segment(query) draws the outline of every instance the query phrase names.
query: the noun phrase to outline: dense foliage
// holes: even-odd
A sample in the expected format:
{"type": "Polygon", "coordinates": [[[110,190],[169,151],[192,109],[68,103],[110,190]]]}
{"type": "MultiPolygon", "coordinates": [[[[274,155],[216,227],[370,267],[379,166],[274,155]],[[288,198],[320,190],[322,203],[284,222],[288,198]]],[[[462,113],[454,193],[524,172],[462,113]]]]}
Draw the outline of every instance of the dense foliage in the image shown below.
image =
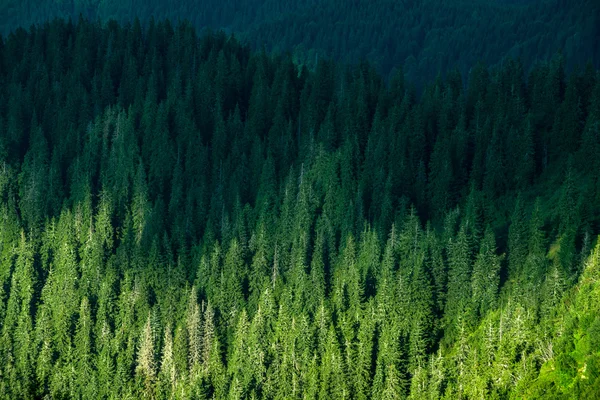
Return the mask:
{"type": "Polygon", "coordinates": [[[0,33],[6,33],[20,26],[28,27],[33,23],[42,23],[53,17],[69,17],[76,21],[80,15],[95,20],[106,21],[112,17],[120,22],[146,21],[152,16],[174,20],[189,19],[196,29],[227,29],[260,50],[263,46],[269,51],[292,52],[297,62],[314,67],[320,58],[329,57],[353,64],[360,59],[369,59],[385,77],[402,64],[408,78],[419,87],[456,67],[465,76],[474,64],[481,61],[495,66],[508,56],[521,59],[527,71],[536,61],[548,59],[560,49],[564,52],[568,70],[589,61],[600,67],[600,3],[595,0],[398,0],[311,0],[299,1],[231,0],[175,1],[153,0],[5,0],[0,3],[0,33]]]}
{"type": "Polygon", "coordinates": [[[600,78],[592,66],[567,74],[561,55],[527,73],[518,61],[506,61],[498,71],[474,66],[465,85],[458,72],[430,84],[418,98],[400,73],[387,84],[368,63],[346,68],[321,59],[312,71],[294,64],[291,57],[255,53],[222,34],[197,37],[190,25],[151,22],[148,27],[57,21],[29,31],[18,30],[0,43],[0,398],[6,398],[265,398],[451,399],[508,398],[597,398],[600,394],[600,249],[595,244],[600,225],[600,78]]]}

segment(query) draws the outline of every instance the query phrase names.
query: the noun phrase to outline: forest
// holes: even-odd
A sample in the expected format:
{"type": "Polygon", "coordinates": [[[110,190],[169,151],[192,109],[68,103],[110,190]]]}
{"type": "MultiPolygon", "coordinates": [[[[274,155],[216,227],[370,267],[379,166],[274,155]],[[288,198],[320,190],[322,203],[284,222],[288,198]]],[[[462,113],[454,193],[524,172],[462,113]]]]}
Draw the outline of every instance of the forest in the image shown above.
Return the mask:
{"type": "Polygon", "coordinates": [[[320,59],[329,58],[352,64],[366,59],[386,78],[393,76],[401,64],[407,78],[421,90],[440,74],[444,77],[456,67],[464,77],[476,63],[483,62],[490,66],[500,65],[506,58],[520,59],[527,74],[535,63],[551,59],[556,52],[563,51],[568,72],[591,61],[596,67],[600,66],[600,3],[596,0],[302,0],[186,0],[171,1],[159,0],[2,0],[0,4],[0,33],[5,35],[21,26],[28,28],[32,24],[43,23],[56,17],[69,18],[76,22],[80,16],[95,21],[107,22],[112,18],[122,23],[132,23],[138,17],[145,28],[151,18],[168,19],[175,23],[186,18],[199,32],[224,29],[255,50],[265,49],[269,52],[293,54],[295,63],[314,68],[320,59]]]}
{"type": "Polygon", "coordinates": [[[600,73],[593,62],[569,68],[568,54],[560,53],[530,66],[510,57],[495,67],[475,63],[466,76],[455,68],[419,89],[400,68],[387,79],[372,62],[340,63],[324,56],[311,65],[298,64],[294,54],[257,50],[224,32],[197,34],[193,23],[92,21],[65,18],[13,31],[0,40],[0,394],[1,399],[296,399],[600,399],[600,134],[600,73]]]}

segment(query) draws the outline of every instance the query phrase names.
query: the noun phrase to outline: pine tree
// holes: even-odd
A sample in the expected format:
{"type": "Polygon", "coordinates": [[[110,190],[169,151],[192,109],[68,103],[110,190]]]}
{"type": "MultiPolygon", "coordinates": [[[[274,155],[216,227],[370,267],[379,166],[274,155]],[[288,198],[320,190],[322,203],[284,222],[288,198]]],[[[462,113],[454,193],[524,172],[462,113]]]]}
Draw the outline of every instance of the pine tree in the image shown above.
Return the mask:
{"type": "Polygon", "coordinates": [[[100,326],[99,332],[96,337],[96,346],[97,354],[95,358],[98,378],[98,394],[102,396],[108,396],[114,389],[113,382],[115,371],[115,363],[113,355],[113,350],[112,341],[113,337],[106,319],[103,318],[96,323],[100,326]]]}
{"type": "Polygon", "coordinates": [[[402,398],[406,396],[407,383],[403,369],[405,367],[404,362],[400,348],[400,341],[399,332],[393,321],[385,322],[381,329],[381,333],[378,339],[378,348],[376,366],[372,389],[372,398],[379,399],[395,399],[402,398]]]}
{"type": "Polygon", "coordinates": [[[309,283],[311,290],[307,292],[306,307],[307,311],[315,315],[319,306],[326,295],[325,257],[324,251],[325,243],[325,235],[320,228],[316,234],[315,242],[312,253],[312,259],[310,264],[309,283]]]}
{"type": "Polygon", "coordinates": [[[496,308],[496,303],[498,294],[502,256],[496,255],[496,243],[494,234],[490,227],[487,227],[480,248],[479,252],[474,263],[471,287],[473,305],[473,309],[477,312],[480,318],[490,311],[496,308]]]}
{"type": "Polygon", "coordinates": [[[438,138],[435,143],[430,162],[430,171],[428,179],[429,185],[430,209],[434,216],[443,216],[449,210],[452,205],[452,201],[450,188],[453,174],[449,150],[450,147],[445,138],[438,138]]]}
{"type": "Polygon", "coordinates": [[[93,366],[93,356],[92,323],[90,305],[88,300],[85,296],[81,302],[79,313],[79,320],[77,324],[76,332],[74,340],[75,364],[78,372],[75,384],[80,394],[81,398],[89,398],[97,396],[97,387],[96,372],[93,366]]]}
{"type": "Polygon", "coordinates": [[[438,316],[442,313],[445,307],[445,302],[447,286],[447,269],[443,254],[443,248],[439,242],[439,240],[432,228],[428,225],[425,235],[427,250],[425,265],[430,265],[430,271],[432,279],[432,296],[434,300],[434,305],[438,316]]]}
{"type": "Polygon", "coordinates": [[[50,314],[47,307],[41,306],[36,315],[36,343],[37,356],[35,372],[36,376],[36,385],[37,389],[35,394],[41,396],[48,391],[49,378],[53,370],[54,353],[52,331],[50,318],[50,314]]]}
{"type": "Polygon", "coordinates": [[[228,374],[232,383],[230,389],[230,397],[237,398],[244,398],[250,389],[249,385],[251,378],[251,370],[248,365],[249,357],[249,352],[247,340],[250,326],[247,315],[246,310],[242,310],[239,314],[238,320],[234,334],[234,338],[231,344],[231,350],[228,360],[228,374]]]}
{"type": "Polygon", "coordinates": [[[269,319],[269,307],[265,303],[262,297],[261,302],[250,324],[248,340],[248,355],[249,359],[247,360],[250,376],[256,388],[255,392],[260,394],[266,379],[267,359],[269,350],[266,341],[271,337],[271,333],[268,328],[269,319]]]}
{"type": "Polygon", "coordinates": [[[334,328],[331,325],[327,331],[326,338],[325,351],[322,356],[321,373],[321,385],[319,394],[319,398],[345,399],[350,397],[343,358],[339,348],[339,345],[334,328]]]}
{"type": "Polygon", "coordinates": [[[46,203],[43,192],[43,187],[48,184],[48,175],[49,158],[48,143],[41,127],[38,126],[34,116],[34,120],[32,124],[30,143],[31,143],[29,150],[25,156],[19,177],[19,197],[23,200],[20,204],[20,208],[24,218],[30,229],[39,229],[42,222],[46,214],[46,203]]]}
{"type": "Polygon", "coordinates": [[[523,265],[527,256],[527,244],[526,239],[527,235],[527,230],[525,212],[522,198],[520,194],[517,198],[511,220],[508,236],[508,247],[509,255],[508,259],[510,276],[514,279],[520,280],[523,273],[523,265]]]}
{"type": "Polygon", "coordinates": [[[449,272],[448,279],[448,288],[446,305],[445,310],[446,328],[449,330],[445,337],[455,337],[455,330],[457,321],[466,317],[470,311],[471,287],[471,276],[472,272],[471,257],[469,250],[468,240],[464,225],[462,225],[456,237],[448,245],[449,272]]]}
{"type": "Polygon", "coordinates": [[[543,227],[544,221],[541,212],[540,198],[536,199],[530,218],[528,229],[528,254],[524,264],[525,274],[525,279],[533,285],[538,285],[541,281],[546,272],[546,242],[545,233],[543,227]]]}
{"type": "Polygon", "coordinates": [[[149,397],[153,396],[154,387],[153,387],[157,372],[154,331],[153,330],[151,315],[149,314],[142,330],[138,349],[136,373],[141,379],[143,383],[145,396],[149,397]]]}
{"type": "Polygon", "coordinates": [[[249,309],[254,310],[257,306],[258,301],[263,291],[268,287],[270,270],[269,267],[269,253],[267,233],[264,223],[259,223],[258,232],[253,235],[250,241],[250,247],[254,254],[249,275],[249,290],[250,294],[249,303],[249,309]]]}
{"type": "Polygon", "coordinates": [[[242,290],[242,283],[245,278],[246,273],[246,269],[244,261],[242,257],[242,250],[237,239],[233,239],[225,256],[222,273],[220,289],[223,293],[222,313],[225,321],[229,321],[228,325],[233,324],[238,314],[243,308],[245,303],[244,294],[242,290]]]}
{"type": "Polygon", "coordinates": [[[355,347],[355,358],[349,365],[352,371],[352,382],[354,387],[354,391],[353,395],[358,399],[368,399],[370,394],[369,390],[371,386],[372,379],[374,338],[375,334],[375,324],[374,317],[375,311],[372,301],[364,311],[358,331],[355,347]]]}
{"type": "Polygon", "coordinates": [[[201,364],[202,360],[203,345],[202,340],[202,320],[201,309],[197,302],[197,293],[195,288],[191,289],[188,303],[187,316],[186,320],[187,324],[187,333],[189,349],[188,353],[189,355],[189,361],[188,363],[189,369],[194,376],[201,364]]]}
{"type": "Polygon", "coordinates": [[[134,180],[133,191],[133,196],[131,208],[132,217],[135,240],[136,244],[140,245],[144,243],[143,240],[147,235],[147,225],[151,209],[148,198],[146,178],[144,166],[140,160],[134,180]]]}
{"type": "Polygon", "coordinates": [[[575,267],[575,242],[580,223],[579,206],[579,195],[575,179],[574,160],[571,158],[569,159],[564,181],[562,186],[561,195],[558,207],[559,222],[558,227],[560,235],[554,245],[557,252],[560,265],[566,275],[572,272],[575,267]]]}

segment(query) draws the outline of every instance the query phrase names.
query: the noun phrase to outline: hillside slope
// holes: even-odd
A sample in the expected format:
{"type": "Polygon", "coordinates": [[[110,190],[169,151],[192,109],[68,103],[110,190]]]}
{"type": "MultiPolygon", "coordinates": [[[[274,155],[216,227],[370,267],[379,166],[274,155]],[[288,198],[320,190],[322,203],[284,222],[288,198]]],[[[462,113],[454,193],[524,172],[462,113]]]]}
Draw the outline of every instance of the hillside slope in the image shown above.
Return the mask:
{"type": "Polygon", "coordinates": [[[392,399],[585,398],[598,392],[598,278],[600,213],[600,74],[591,67],[567,74],[564,59],[559,56],[527,73],[515,60],[494,71],[476,65],[466,86],[458,73],[429,83],[420,98],[400,75],[387,84],[369,63],[348,67],[322,59],[313,70],[295,65],[292,58],[257,52],[222,34],[197,36],[191,26],[149,22],[148,26],[57,21],[29,31],[20,30],[0,43],[0,398],[313,399],[392,399]]]}
{"type": "Polygon", "coordinates": [[[198,2],[194,1],[88,0],[5,0],[0,5],[0,31],[5,34],[19,26],[29,27],[31,23],[42,23],[54,17],[71,17],[76,21],[79,15],[103,21],[113,18],[121,22],[131,22],[138,17],[145,26],[151,16],[157,19],[169,18],[174,21],[188,18],[196,29],[224,29],[235,34],[255,48],[295,53],[298,62],[314,66],[319,57],[332,57],[339,61],[354,63],[367,58],[385,77],[402,65],[408,78],[419,87],[434,79],[438,73],[445,74],[456,67],[465,77],[473,65],[480,61],[496,66],[508,56],[521,59],[527,70],[537,61],[547,60],[560,50],[564,52],[568,70],[591,60],[595,66],[600,65],[600,4],[593,0],[539,0],[523,2],[495,2],[476,0],[375,1],[311,0],[307,1],[209,0],[198,2]]]}

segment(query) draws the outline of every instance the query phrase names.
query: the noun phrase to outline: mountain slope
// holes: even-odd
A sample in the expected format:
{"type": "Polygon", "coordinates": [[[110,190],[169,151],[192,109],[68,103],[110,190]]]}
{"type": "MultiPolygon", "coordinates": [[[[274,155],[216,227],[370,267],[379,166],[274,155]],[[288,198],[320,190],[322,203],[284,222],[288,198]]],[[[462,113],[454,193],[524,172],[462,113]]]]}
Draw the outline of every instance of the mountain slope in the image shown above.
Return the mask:
{"type": "Polygon", "coordinates": [[[392,1],[388,0],[368,1],[314,0],[302,2],[267,1],[211,0],[200,2],[188,1],[168,2],[131,0],[121,1],[107,0],[27,1],[6,1],[0,5],[0,32],[6,33],[19,26],[29,27],[30,23],[42,23],[53,16],[77,18],[81,14],[88,18],[105,21],[112,18],[125,22],[140,18],[145,26],[151,16],[158,19],[189,19],[196,29],[226,29],[257,48],[294,53],[299,61],[313,67],[318,57],[332,57],[342,62],[356,63],[362,59],[368,59],[386,76],[402,66],[408,78],[420,87],[435,78],[438,73],[445,74],[456,67],[465,76],[475,63],[481,61],[495,66],[508,56],[521,58],[527,70],[536,62],[550,59],[557,51],[564,51],[568,69],[592,61],[596,66],[600,65],[600,35],[599,4],[594,1],[539,0],[518,4],[472,0],[466,1],[392,1]]]}
{"type": "Polygon", "coordinates": [[[332,399],[582,397],[598,392],[598,251],[595,237],[600,233],[600,75],[591,67],[568,74],[562,56],[537,66],[527,76],[522,65],[512,60],[493,72],[478,64],[466,86],[457,72],[429,84],[419,98],[400,75],[388,84],[368,62],[350,67],[321,59],[312,70],[294,64],[292,57],[256,52],[221,33],[198,36],[189,25],[150,21],[148,26],[56,21],[30,31],[19,30],[0,45],[0,398],[311,398],[332,399]]]}

